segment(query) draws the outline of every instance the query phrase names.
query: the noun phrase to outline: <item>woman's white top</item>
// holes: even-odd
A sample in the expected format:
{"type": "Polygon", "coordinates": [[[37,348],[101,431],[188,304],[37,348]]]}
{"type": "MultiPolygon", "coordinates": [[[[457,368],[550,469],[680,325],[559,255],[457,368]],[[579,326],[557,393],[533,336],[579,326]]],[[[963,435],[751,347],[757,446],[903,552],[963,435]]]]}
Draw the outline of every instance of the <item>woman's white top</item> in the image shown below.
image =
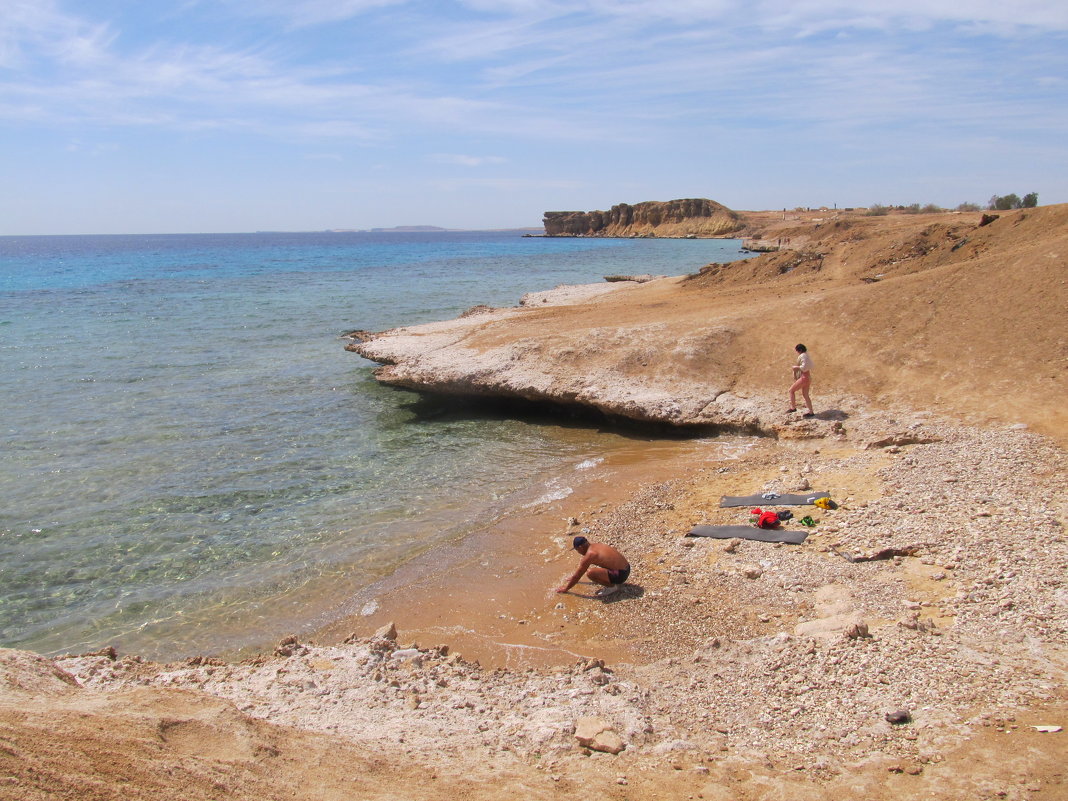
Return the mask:
{"type": "Polygon", "coordinates": [[[808,372],[812,370],[813,362],[811,357],[808,352],[804,352],[799,355],[797,364],[802,372],[808,372]]]}

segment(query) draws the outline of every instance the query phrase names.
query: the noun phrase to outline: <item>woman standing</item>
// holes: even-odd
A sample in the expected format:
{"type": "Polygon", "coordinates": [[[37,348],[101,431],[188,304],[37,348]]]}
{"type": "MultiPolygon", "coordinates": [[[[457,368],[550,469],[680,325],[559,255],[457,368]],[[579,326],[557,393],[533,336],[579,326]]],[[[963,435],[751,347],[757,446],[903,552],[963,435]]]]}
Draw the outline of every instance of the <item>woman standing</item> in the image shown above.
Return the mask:
{"type": "Polygon", "coordinates": [[[789,390],[789,397],[790,407],[787,412],[796,412],[795,393],[800,390],[808,410],[802,417],[811,418],[815,416],[809,393],[811,382],[812,359],[804,344],[797,344],[794,349],[798,354],[798,359],[796,365],[792,366],[794,381],[789,390]]]}

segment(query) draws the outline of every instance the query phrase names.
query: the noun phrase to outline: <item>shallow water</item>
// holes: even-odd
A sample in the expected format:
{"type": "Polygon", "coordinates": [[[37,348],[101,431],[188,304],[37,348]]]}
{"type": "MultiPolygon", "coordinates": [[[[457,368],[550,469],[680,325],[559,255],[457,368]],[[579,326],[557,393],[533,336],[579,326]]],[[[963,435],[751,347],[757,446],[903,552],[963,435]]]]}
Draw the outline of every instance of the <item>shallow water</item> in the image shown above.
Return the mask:
{"type": "Polygon", "coordinates": [[[513,306],[526,291],[600,280],[605,273],[685,273],[706,263],[742,257],[735,240],[602,240],[523,238],[514,232],[425,234],[286,234],[0,238],[0,449],[0,645],[50,653],[94,649],[106,644],[160,658],[244,648],[273,641],[281,629],[323,624],[354,593],[429,546],[464,534],[513,505],[531,503],[559,488],[559,475],[623,442],[594,428],[458,406],[382,387],[371,378],[372,364],[344,351],[340,333],[449,318],[477,303],[513,306]]]}

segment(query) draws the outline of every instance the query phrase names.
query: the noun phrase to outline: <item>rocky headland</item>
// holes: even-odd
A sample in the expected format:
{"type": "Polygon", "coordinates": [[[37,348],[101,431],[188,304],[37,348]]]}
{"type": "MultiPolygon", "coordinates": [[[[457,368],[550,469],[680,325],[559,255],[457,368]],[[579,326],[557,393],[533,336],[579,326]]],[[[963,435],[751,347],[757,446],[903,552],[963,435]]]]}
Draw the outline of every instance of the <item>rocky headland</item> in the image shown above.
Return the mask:
{"type": "Polygon", "coordinates": [[[721,204],[708,199],[679,199],[668,201],[648,201],[635,204],[619,203],[607,211],[549,211],[544,214],[543,223],[546,236],[654,237],[725,237],[744,228],[744,223],[740,215],[721,204]]]}
{"type": "Polygon", "coordinates": [[[382,365],[375,374],[384,383],[428,392],[512,398],[587,408],[618,419],[791,436],[825,434],[841,421],[826,396],[840,394],[866,398],[868,404],[908,402],[919,408],[937,408],[969,420],[1016,419],[1058,436],[1068,428],[1068,415],[1061,400],[1067,354],[1062,310],[1068,306],[1064,256],[1068,209],[1062,205],[1008,215],[990,225],[980,225],[981,214],[903,215],[887,218],[842,215],[816,222],[772,218],[761,221],[765,237],[779,235],[790,247],[741,262],[707,265],[691,276],[573,287],[528,294],[516,308],[480,308],[455,320],[357,335],[348,349],[382,365]],[[815,422],[783,420],[783,387],[796,341],[804,341],[815,356],[825,410],[815,422]]]}
{"type": "Polygon", "coordinates": [[[585,471],[573,494],[515,512],[469,550],[430,555],[410,579],[379,591],[374,611],[239,663],[204,656],[165,666],[111,651],[49,659],[20,651],[0,651],[0,799],[498,798],[506,793],[547,800],[589,793],[612,799],[994,799],[1054,801],[1068,795],[1068,463],[1066,452],[1068,206],[1010,212],[983,226],[979,214],[869,217],[748,213],[746,224],[783,249],[742,262],[702,267],[691,275],[532,292],[514,309],[475,308],[457,320],[359,335],[349,348],[380,363],[380,381],[425,392],[516,399],[578,409],[606,420],[688,429],[701,437],[646,446],[585,471]],[[718,507],[722,495],[828,490],[838,510],[794,509],[817,519],[802,545],[687,537],[692,525],[745,522],[749,510],[718,507]],[[569,539],[579,533],[619,546],[635,567],[625,591],[601,601],[585,583],[566,596],[550,592],[575,567],[569,539]],[[806,342],[815,359],[815,420],[787,413],[784,394],[796,341],[806,342]]]}

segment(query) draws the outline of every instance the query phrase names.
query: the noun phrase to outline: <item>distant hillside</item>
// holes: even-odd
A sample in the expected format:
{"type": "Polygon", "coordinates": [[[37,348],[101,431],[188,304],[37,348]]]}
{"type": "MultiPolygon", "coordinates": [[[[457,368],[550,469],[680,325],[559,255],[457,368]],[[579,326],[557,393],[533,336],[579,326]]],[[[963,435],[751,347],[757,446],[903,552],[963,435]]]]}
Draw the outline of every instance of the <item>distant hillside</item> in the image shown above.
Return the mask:
{"type": "Polygon", "coordinates": [[[680,199],[663,202],[648,201],[632,205],[623,203],[613,206],[609,211],[545,211],[543,222],[546,236],[654,237],[723,237],[740,230],[744,225],[740,215],[719,203],[708,199],[680,199]]]}

